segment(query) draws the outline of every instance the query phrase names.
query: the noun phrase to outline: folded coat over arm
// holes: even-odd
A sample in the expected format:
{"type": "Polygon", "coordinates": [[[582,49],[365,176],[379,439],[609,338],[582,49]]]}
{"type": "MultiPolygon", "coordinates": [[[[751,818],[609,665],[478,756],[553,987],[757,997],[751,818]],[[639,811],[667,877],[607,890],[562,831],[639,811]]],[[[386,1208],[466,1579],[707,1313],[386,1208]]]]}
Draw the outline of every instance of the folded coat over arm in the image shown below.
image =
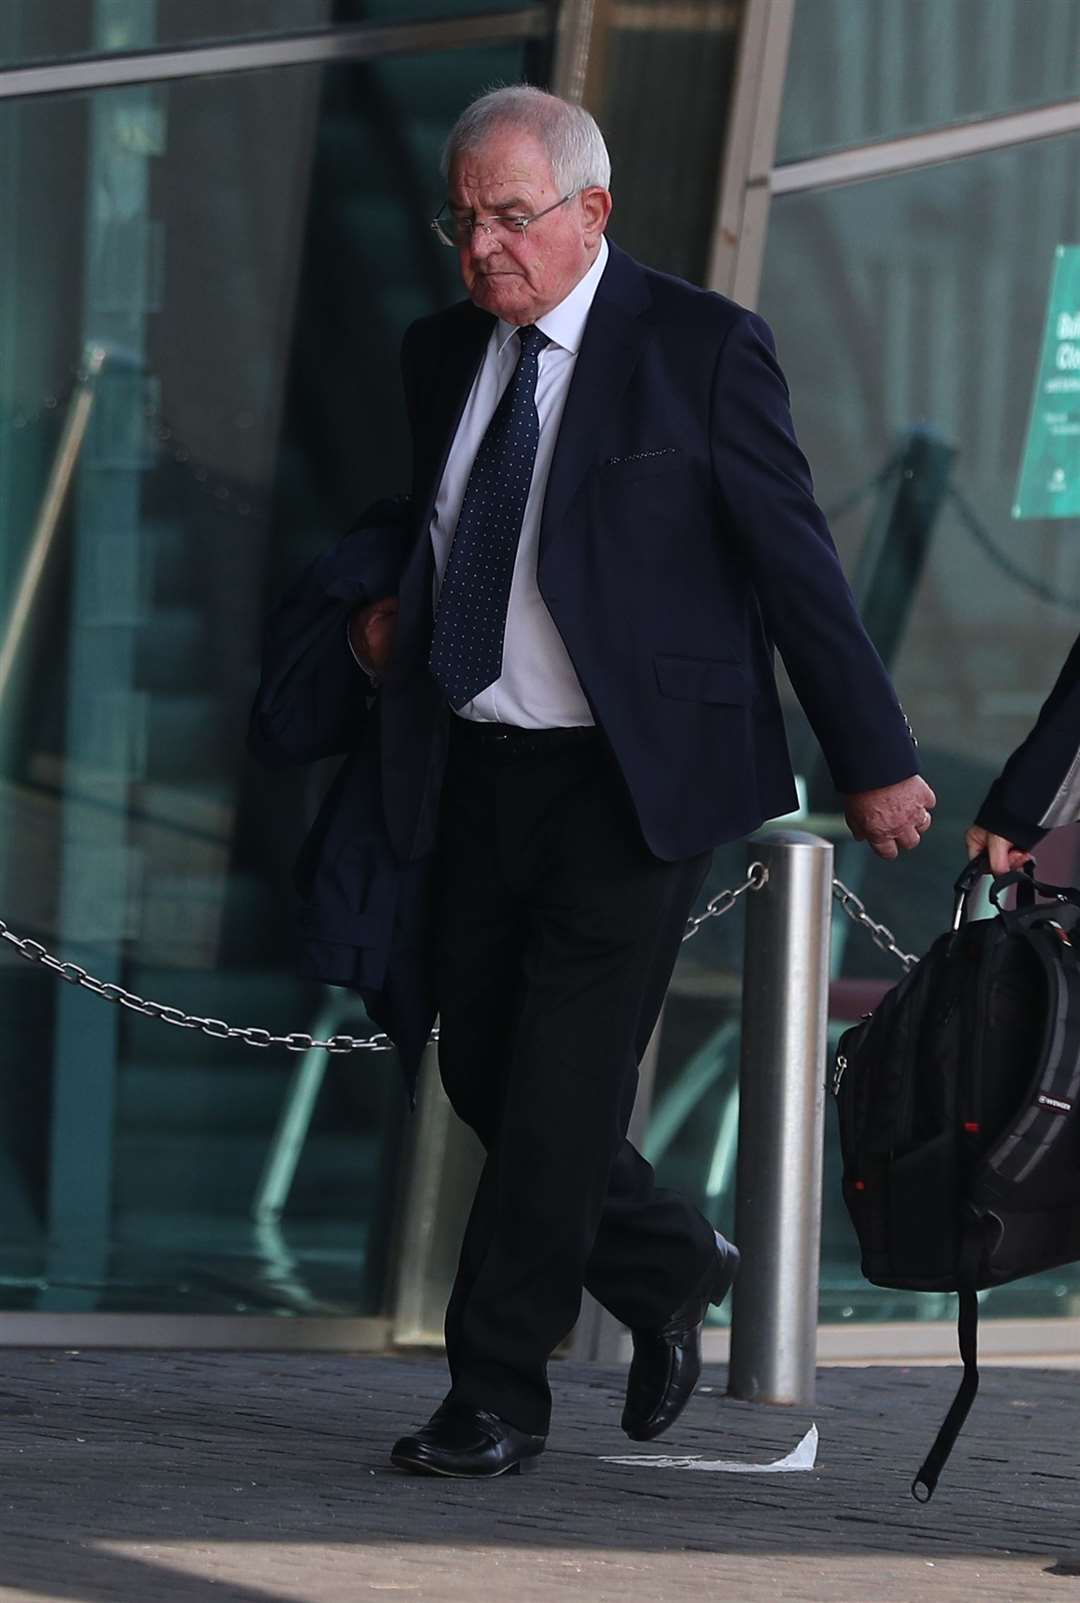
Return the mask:
{"type": "Polygon", "coordinates": [[[419,1062],[435,1014],[427,951],[429,858],[399,864],[387,836],[380,776],[378,694],[351,654],[346,631],[353,608],[396,593],[407,535],[408,503],[390,500],[373,503],[352,530],[309,565],[279,603],[266,627],[261,680],[250,719],[249,748],[267,766],[279,768],[339,755],[345,757],[301,849],[295,870],[300,898],[298,965],[305,976],[359,992],[374,1021],[394,1039],[410,1092],[414,1091],[419,1062]]]}

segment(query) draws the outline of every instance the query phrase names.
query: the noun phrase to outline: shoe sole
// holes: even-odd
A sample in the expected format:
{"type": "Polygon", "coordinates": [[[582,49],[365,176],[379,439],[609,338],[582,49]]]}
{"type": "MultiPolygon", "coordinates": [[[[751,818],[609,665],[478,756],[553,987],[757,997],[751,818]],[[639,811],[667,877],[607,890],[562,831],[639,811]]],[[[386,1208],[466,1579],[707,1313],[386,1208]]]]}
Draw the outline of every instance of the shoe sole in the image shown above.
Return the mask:
{"type": "Polygon", "coordinates": [[[413,1474],[472,1480],[487,1480],[510,1474],[531,1473],[539,1467],[541,1454],[531,1455],[490,1473],[478,1474],[463,1473],[445,1469],[428,1462],[418,1461],[391,1454],[390,1461],[394,1466],[413,1474]]]}

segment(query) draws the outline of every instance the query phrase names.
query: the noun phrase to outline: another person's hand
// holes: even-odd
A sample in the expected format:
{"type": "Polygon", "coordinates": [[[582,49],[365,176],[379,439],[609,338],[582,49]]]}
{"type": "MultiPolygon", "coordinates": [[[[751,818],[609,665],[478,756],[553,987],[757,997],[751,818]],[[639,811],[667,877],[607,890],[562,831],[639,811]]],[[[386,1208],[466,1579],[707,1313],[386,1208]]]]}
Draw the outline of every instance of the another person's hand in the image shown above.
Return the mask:
{"type": "Polygon", "coordinates": [[[973,859],[982,852],[987,852],[991,871],[997,876],[1020,868],[1033,857],[1031,852],[1016,845],[1005,837],[991,833],[981,826],[973,825],[966,831],[965,842],[969,859],[973,859]]]}
{"type": "Polygon", "coordinates": [[[388,666],[391,658],[398,603],[397,597],[388,597],[355,609],[349,620],[349,636],[353,651],[363,664],[375,673],[384,671],[388,666]]]}
{"type": "Polygon", "coordinates": [[[936,804],[936,796],[928,784],[918,774],[893,785],[846,796],[845,817],[854,839],[868,843],[877,856],[887,859],[895,859],[901,850],[913,849],[930,826],[932,810],[936,804]]]}

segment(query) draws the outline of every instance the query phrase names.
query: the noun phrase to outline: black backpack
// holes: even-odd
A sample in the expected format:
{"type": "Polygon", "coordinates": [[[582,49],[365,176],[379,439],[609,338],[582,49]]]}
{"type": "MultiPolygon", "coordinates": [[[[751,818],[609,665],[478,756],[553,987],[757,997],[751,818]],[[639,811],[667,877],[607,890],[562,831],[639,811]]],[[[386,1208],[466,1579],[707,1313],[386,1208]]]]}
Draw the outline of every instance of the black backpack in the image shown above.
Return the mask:
{"type": "Polygon", "coordinates": [[[977,1291],[1080,1259],[1080,932],[1080,892],[1035,882],[1029,871],[996,877],[989,891],[997,916],[963,922],[964,900],[986,866],[977,858],[957,880],[953,926],[876,1008],[840,1038],[831,1084],[839,1114],[844,1198],[860,1241],[863,1274],[877,1286],[959,1294],[958,1336],[964,1375],[953,1405],[911,1487],[916,1499],[928,1502],[977,1392],[977,1291]],[[1018,886],[1015,910],[1002,909],[1000,897],[1012,885],[1018,886]]]}

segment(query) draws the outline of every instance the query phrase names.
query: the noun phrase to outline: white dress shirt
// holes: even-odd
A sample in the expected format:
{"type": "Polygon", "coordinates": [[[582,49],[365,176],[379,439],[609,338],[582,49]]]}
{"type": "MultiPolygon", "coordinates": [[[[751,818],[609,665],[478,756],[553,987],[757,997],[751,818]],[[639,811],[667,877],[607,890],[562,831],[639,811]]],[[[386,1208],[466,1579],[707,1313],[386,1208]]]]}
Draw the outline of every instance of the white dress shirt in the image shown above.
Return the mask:
{"type": "MultiPolygon", "coordinates": [[[[539,440],[511,583],[500,677],[460,709],[460,716],[476,721],[501,722],[527,728],[586,726],[594,721],[568,654],[537,587],[537,568],[540,521],[555,444],[587,319],[609,253],[604,239],[595,261],[567,297],[535,323],[551,342],[540,352],[536,397],[539,440]]],[[[516,327],[499,319],[494,328],[455,435],[436,498],[430,530],[436,568],[435,595],[436,605],[468,479],[479,445],[517,365],[520,347],[516,327]]]]}

